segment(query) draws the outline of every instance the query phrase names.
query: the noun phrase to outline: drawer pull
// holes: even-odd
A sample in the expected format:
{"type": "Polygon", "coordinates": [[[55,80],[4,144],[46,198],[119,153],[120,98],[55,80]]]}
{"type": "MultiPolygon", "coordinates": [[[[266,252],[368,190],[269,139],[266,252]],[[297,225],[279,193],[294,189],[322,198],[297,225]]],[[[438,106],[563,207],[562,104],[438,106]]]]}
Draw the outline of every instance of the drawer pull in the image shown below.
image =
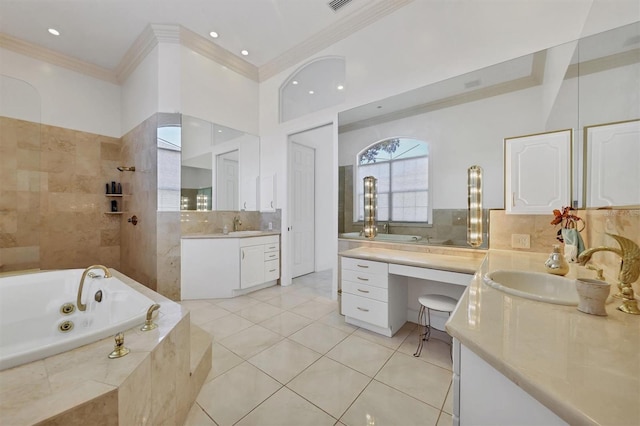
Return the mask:
{"type": "Polygon", "coordinates": [[[369,309],[358,307],[356,308],[359,310],[365,312],[369,312],[369,309]]]}
{"type": "Polygon", "coordinates": [[[369,291],[360,289],[357,289],[357,291],[364,293],[369,293],[369,291]]]}
{"type": "Polygon", "coordinates": [[[358,276],[357,279],[364,281],[369,281],[369,279],[367,278],[363,278],[358,276]]]}
{"type": "Polygon", "coordinates": [[[269,272],[274,272],[277,270],[275,269],[271,269],[273,270],[269,270],[269,272]]]}
{"type": "Polygon", "coordinates": [[[357,264],[358,267],[363,268],[369,268],[369,266],[365,265],[363,265],[357,264]]]}
{"type": "Polygon", "coordinates": [[[269,255],[269,258],[273,258],[277,256],[275,255],[269,255]]]}

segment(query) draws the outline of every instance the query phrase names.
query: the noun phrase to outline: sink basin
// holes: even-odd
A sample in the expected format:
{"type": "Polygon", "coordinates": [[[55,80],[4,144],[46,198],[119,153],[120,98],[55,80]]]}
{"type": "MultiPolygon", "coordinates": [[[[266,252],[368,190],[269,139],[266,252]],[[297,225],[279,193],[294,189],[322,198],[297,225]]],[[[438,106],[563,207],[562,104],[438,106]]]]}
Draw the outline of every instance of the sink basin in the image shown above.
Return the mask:
{"type": "Polygon", "coordinates": [[[258,235],[263,233],[262,231],[258,230],[246,230],[242,231],[233,231],[228,233],[228,235],[233,236],[245,236],[258,235]]]}
{"type": "Polygon", "coordinates": [[[483,277],[483,281],[489,286],[510,294],[542,302],[564,305],[578,305],[579,300],[574,280],[551,274],[532,272],[509,270],[498,270],[487,274],[483,277]]]}

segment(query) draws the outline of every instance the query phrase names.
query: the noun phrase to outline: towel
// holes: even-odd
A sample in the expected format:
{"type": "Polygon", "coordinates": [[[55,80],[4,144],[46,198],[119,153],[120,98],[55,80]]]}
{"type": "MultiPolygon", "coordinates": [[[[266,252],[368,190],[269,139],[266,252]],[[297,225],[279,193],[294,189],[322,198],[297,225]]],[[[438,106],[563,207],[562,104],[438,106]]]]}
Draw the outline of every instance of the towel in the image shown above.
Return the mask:
{"type": "Polygon", "coordinates": [[[573,228],[563,228],[561,233],[565,244],[564,253],[565,259],[569,262],[577,262],[577,258],[579,254],[583,252],[585,249],[584,243],[580,234],[577,229],[573,228]]]}

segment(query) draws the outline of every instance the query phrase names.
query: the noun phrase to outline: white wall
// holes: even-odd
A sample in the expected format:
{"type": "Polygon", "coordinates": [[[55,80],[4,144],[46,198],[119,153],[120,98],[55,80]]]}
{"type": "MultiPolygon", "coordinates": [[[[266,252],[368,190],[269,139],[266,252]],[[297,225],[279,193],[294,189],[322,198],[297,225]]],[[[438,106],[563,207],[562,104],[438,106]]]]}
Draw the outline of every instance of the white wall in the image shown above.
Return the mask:
{"type": "Polygon", "coordinates": [[[332,164],[334,155],[333,148],[333,128],[330,124],[322,127],[293,135],[289,138],[293,142],[315,149],[315,271],[321,271],[332,268],[335,254],[336,235],[326,231],[332,228],[336,219],[335,212],[331,209],[334,189],[332,183],[334,179],[333,169],[325,166],[332,164]]]}
{"type": "MultiPolygon", "coordinates": [[[[41,61],[0,47],[0,73],[26,82],[34,87],[39,93],[41,102],[41,123],[45,124],[113,137],[121,137],[120,110],[120,86],[41,61]]],[[[1,99],[2,105],[12,101],[1,99]]],[[[12,117],[22,119],[30,119],[30,117],[12,117]]]]}
{"type": "Polygon", "coordinates": [[[182,67],[180,84],[182,104],[182,113],[255,135],[259,134],[258,121],[258,83],[235,72],[182,46],[181,53],[181,59],[182,67]]]}
{"type": "MultiPolygon", "coordinates": [[[[636,21],[640,11],[640,6],[636,0],[619,0],[613,4],[605,0],[577,0],[559,2],[537,1],[506,2],[502,1],[454,2],[441,2],[415,1],[388,16],[260,84],[260,101],[261,173],[272,174],[286,169],[286,157],[280,154],[286,151],[287,135],[335,121],[338,112],[412,89],[576,39],[583,35],[605,30],[636,21]],[[342,104],[284,123],[278,123],[278,95],[280,85],[297,69],[314,58],[329,55],[345,56],[347,70],[346,101],[342,104]]],[[[286,194],[286,173],[278,173],[277,192],[286,194]]],[[[282,283],[290,282],[289,266],[285,262],[282,269],[282,283]]],[[[337,178],[334,182],[334,215],[337,215],[337,178]]],[[[287,239],[283,238],[283,259],[287,259],[289,250],[287,239]]],[[[283,230],[289,225],[286,207],[283,211],[283,230]]],[[[283,208],[287,203],[286,196],[278,197],[278,207],[283,208]]],[[[333,164],[325,166],[337,170],[337,156],[333,164]]],[[[337,220],[335,228],[326,230],[337,236],[337,220]]],[[[334,142],[337,147],[337,133],[334,142]]]]}
{"type": "Polygon", "coordinates": [[[142,61],[138,66],[128,77],[122,86],[122,103],[121,107],[122,121],[122,135],[127,133],[152,115],[157,112],[159,93],[158,87],[159,81],[159,59],[160,55],[158,46],[156,46],[142,61]]]}

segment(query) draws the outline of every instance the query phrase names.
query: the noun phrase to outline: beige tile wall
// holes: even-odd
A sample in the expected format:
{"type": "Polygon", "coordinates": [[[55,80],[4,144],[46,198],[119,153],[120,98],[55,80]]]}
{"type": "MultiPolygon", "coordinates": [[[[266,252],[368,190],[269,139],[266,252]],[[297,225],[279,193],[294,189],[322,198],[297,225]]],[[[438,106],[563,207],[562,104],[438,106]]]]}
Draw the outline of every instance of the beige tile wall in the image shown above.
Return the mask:
{"type": "Polygon", "coordinates": [[[35,268],[47,269],[60,268],[81,268],[98,263],[120,268],[120,221],[118,216],[103,214],[110,210],[109,200],[105,196],[105,182],[118,181],[117,161],[120,150],[120,139],[3,117],[0,117],[0,255],[1,271],[35,268]]]}
{"type": "MultiPolygon", "coordinates": [[[[497,249],[550,253],[554,244],[561,244],[555,239],[558,227],[550,224],[553,214],[545,215],[507,215],[504,210],[491,210],[490,215],[490,248],[497,249]],[[531,238],[531,249],[512,249],[510,236],[514,234],[529,234],[531,238]]],[[[620,235],[629,239],[640,245],[640,209],[603,209],[599,210],[578,210],[577,215],[583,219],[586,225],[581,234],[587,248],[600,246],[619,247],[615,240],[606,235],[607,233],[620,235]]],[[[605,276],[609,282],[615,282],[620,266],[620,258],[615,254],[608,252],[598,252],[592,257],[592,261],[605,270],[605,276]]]]}

